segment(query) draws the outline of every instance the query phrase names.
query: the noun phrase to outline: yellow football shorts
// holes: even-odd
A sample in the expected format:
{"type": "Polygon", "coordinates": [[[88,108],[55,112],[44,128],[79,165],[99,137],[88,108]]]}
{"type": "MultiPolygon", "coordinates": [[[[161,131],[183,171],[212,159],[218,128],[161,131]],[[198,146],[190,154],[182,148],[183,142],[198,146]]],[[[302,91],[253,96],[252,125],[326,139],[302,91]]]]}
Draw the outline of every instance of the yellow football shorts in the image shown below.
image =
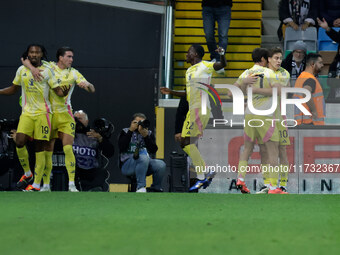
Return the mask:
{"type": "Polygon", "coordinates": [[[52,114],[48,113],[44,114],[43,114],[35,116],[30,116],[23,114],[20,117],[18,126],[17,133],[22,133],[30,137],[32,137],[36,140],[44,140],[48,141],[50,140],[51,128],[51,120],[52,114]]]}
{"type": "Polygon", "coordinates": [[[52,123],[52,127],[51,138],[58,138],[58,132],[61,132],[72,136],[73,138],[75,135],[75,121],[73,115],[70,114],[72,113],[67,112],[63,112],[61,113],[54,113],[53,116],[52,123]]]}
{"type": "MultiPolygon", "coordinates": [[[[290,140],[288,132],[288,127],[287,129],[284,125],[283,127],[281,123],[283,120],[284,119],[280,119],[280,121],[276,121],[275,124],[278,131],[279,139],[279,145],[283,146],[287,146],[290,145],[290,140]]],[[[257,139],[258,143],[259,144],[263,144],[263,143],[262,139],[258,137],[257,139]]]]}
{"type": "Polygon", "coordinates": [[[194,109],[190,109],[187,113],[186,118],[183,125],[182,132],[182,137],[195,137],[203,135],[203,131],[207,125],[210,117],[210,109],[207,109],[207,113],[204,115],[202,115],[201,110],[200,108],[196,108],[194,109]]]}
{"type": "Polygon", "coordinates": [[[279,134],[277,126],[277,125],[276,121],[274,126],[271,120],[270,122],[270,117],[268,116],[261,116],[257,115],[247,114],[245,117],[245,119],[244,138],[249,141],[254,142],[258,141],[259,144],[269,141],[279,142],[279,134]]]}

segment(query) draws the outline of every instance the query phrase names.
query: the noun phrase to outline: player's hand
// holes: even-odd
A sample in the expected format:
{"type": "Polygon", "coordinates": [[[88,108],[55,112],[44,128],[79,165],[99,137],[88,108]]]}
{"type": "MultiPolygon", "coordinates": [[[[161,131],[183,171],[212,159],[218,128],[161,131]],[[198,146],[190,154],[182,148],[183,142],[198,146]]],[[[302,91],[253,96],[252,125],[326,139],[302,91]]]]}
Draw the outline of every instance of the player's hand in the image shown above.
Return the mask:
{"type": "Polygon", "coordinates": [[[130,130],[131,132],[135,132],[133,131],[137,130],[138,126],[138,121],[134,120],[133,120],[130,125],[129,131],[130,130]]]}
{"type": "Polygon", "coordinates": [[[336,27],[340,27],[340,18],[336,19],[333,23],[333,26],[336,27]]]}
{"type": "Polygon", "coordinates": [[[309,27],[310,23],[305,21],[304,24],[301,25],[301,29],[304,31],[309,27]]]}
{"type": "Polygon", "coordinates": [[[91,93],[95,92],[94,90],[94,86],[90,83],[86,81],[83,81],[77,84],[80,88],[87,90],[89,92],[93,92],[91,93]]]}
{"type": "Polygon", "coordinates": [[[318,17],[317,19],[318,25],[324,29],[326,30],[330,29],[329,28],[327,21],[323,18],[321,21],[318,17]]]}
{"type": "Polygon", "coordinates": [[[215,50],[219,55],[224,55],[225,53],[225,52],[224,48],[220,47],[219,48],[215,50]]]}
{"type": "Polygon", "coordinates": [[[294,29],[294,30],[298,30],[299,28],[299,26],[294,22],[292,21],[287,24],[288,25],[294,29]]]}
{"type": "Polygon", "coordinates": [[[34,66],[31,70],[31,72],[33,76],[34,80],[39,82],[43,80],[44,78],[42,74],[40,73],[44,71],[42,70],[41,70],[35,67],[34,66]]]}
{"type": "Polygon", "coordinates": [[[17,130],[14,129],[10,131],[10,137],[14,140],[12,141],[16,142],[16,138],[17,130]]]}
{"type": "Polygon", "coordinates": [[[87,136],[93,138],[97,139],[99,143],[102,142],[103,138],[100,134],[96,132],[92,129],[91,128],[89,132],[87,132],[87,136]]]}
{"type": "Polygon", "coordinates": [[[67,95],[72,85],[64,85],[59,87],[61,88],[61,89],[65,97],[67,95]]]}
{"type": "Polygon", "coordinates": [[[160,92],[164,95],[172,94],[171,93],[171,89],[165,87],[161,87],[160,90],[160,92]]]}
{"type": "Polygon", "coordinates": [[[181,142],[182,138],[181,133],[177,133],[176,135],[175,133],[174,139],[175,137],[175,141],[180,142],[181,142]]]}
{"type": "Polygon", "coordinates": [[[138,125],[138,130],[140,134],[144,137],[146,137],[148,134],[148,129],[146,128],[144,128],[140,125],[138,125]]]}
{"type": "Polygon", "coordinates": [[[259,77],[254,74],[250,74],[252,75],[248,75],[245,79],[244,77],[243,83],[248,86],[255,84],[258,78],[259,77]]]}

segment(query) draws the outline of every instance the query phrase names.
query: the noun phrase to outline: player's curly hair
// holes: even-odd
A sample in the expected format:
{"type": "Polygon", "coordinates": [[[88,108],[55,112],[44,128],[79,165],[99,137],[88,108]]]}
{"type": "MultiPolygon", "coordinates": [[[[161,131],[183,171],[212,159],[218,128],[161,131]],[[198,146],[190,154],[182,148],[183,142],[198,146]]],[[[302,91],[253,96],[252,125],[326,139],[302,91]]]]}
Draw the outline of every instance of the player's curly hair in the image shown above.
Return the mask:
{"type": "Polygon", "coordinates": [[[34,47],[39,47],[41,50],[43,54],[42,58],[40,59],[47,61],[48,61],[47,56],[47,52],[44,46],[36,43],[33,43],[29,45],[28,46],[26,50],[22,55],[22,56],[23,59],[27,59],[29,50],[30,48],[36,46],[34,47]]]}
{"type": "Polygon", "coordinates": [[[201,45],[197,44],[193,44],[192,46],[198,55],[200,59],[202,59],[205,53],[204,49],[201,45]]]}

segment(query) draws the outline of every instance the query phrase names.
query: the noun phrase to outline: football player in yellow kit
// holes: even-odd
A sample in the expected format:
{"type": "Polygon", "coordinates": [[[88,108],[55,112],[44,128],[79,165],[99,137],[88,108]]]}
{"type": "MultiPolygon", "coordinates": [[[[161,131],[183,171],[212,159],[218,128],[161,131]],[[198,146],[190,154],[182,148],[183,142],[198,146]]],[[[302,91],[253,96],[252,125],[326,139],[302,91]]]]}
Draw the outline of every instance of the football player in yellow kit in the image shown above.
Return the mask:
{"type": "MultiPolygon", "coordinates": [[[[58,63],[52,62],[45,63],[51,66],[58,84],[68,87],[69,93],[63,97],[59,97],[51,91],[50,94],[50,100],[53,111],[52,126],[51,139],[48,145],[46,159],[46,167],[43,178],[44,185],[41,191],[50,191],[50,176],[52,169],[52,157],[55,141],[56,138],[60,138],[62,142],[65,155],[65,163],[69,179],[69,191],[77,192],[74,181],[75,173],[75,158],[72,146],[74,140],[75,130],[75,120],[72,112],[71,99],[72,94],[76,85],[84,89],[89,92],[94,93],[95,89],[93,85],[87,81],[79,71],[72,67],[74,52],[72,48],[68,47],[62,47],[57,50],[56,57],[58,63]]],[[[25,60],[24,63],[27,67],[31,69],[33,74],[37,80],[41,79],[41,74],[40,70],[30,64],[29,60],[25,60]]]]}
{"type": "Polygon", "coordinates": [[[46,51],[43,46],[36,44],[30,44],[24,54],[28,57],[33,66],[40,69],[42,78],[40,81],[35,81],[30,70],[24,66],[19,67],[12,85],[0,90],[0,95],[11,95],[16,93],[21,87],[22,95],[22,110],[16,134],[16,147],[18,158],[25,173],[18,182],[18,187],[23,188],[27,186],[27,190],[39,191],[41,179],[45,168],[45,149],[50,138],[51,128],[51,105],[49,99],[49,90],[52,89],[57,96],[62,97],[68,94],[68,88],[59,86],[53,74],[53,72],[47,65],[43,64],[42,59],[46,58],[46,51]],[[30,137],[35,139],[36,160],[34,181],[33,185],[27,185],[34,177],[30,169],[29,162],[28,152],[25,145],[30,137]]]}
{"type": "Polygon", "coordinates": [[[183,149],[191,158],[196,171],[198,180],[190,189],[190,191],[196,191],[202,187],[205,188],[209,185],[212,179],[210,176],[206,178],[203,171],[199,171],[196,169],[204,169],[205,163],[196,145],[198,138],[202,135],[210,117],[210,109],[201,109],[202,99],[202,91],[198,85],[203,83],[209,85],[211,77],[214,71],[221,70],[226,66],[225,52],[223,48],[219,48],[216,50],[220,56],[220,62],[210,62],[202,60],[204,53],[204,47],[195,44],[190,47],[186,56],[187,60],[186,61],[192,65],[186,72],[186,94],[189,105],[189,110],[183,125],[182,134],[181,145],[183,149]],[[203,110],[207,110],[205,114],[203,114],[203,110]]]}

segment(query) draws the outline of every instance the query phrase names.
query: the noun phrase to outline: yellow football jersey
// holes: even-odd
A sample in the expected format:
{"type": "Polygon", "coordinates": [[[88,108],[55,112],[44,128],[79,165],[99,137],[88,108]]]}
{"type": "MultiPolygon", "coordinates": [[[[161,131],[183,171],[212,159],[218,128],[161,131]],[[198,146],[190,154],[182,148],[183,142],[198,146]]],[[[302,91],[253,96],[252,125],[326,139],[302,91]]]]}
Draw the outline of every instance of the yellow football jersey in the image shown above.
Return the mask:
{"type": "Polygon", "coordinates": [[[21,86],[22,90],[22,113],[29,116],[36,116],[42,114],[51,113],[51,105],[49,99],[49,89],[52,89],[58,87],[58,84],[55,78],[52,70],[44,64],[39,67],[44,78],[43,80],[39,82],[34,80],[34,78],[30,70],[24,66],[20,66],[17,71],[13,83],[14,85],[21,86]]]}
{"type": "MultiPolygon", "coordinates": [[[[269,74],[269,81],[272,86],[276,84],[278,84],[282,87],[286,87],[289,86],[290,76],[289,72],[285,69],[281,67],[279,69],[275,71],[270,69],[269,74]]],[[[276,118],[281,119],[282,119],[281,110],[281,100],[279,96],[278,99],[278,105],[275,114],[276,118]]]]}
{"type": "Polygon", "coordinates": [[[269,74],[269,81],[271,85],[278,84],[283,87],[287,87],[289,85],[290,77],[290,76],[289,72],[285,69],[281,67],[279,69],[275,71],[270,69],[269,74]]]}
{"type": "MultiPolygon", "coordinates": [[[[260,75],[253,87],[264,88],[269,88],[271,87],[269,81],[269,73],[270,69],[263,67],[259,65],[254,65],[253,67],[244,71],[240,76],[237,81],[238,84],[242,84],[244,79],[253,74],[260,75]]],[[[254,108],[258,110],[266,110],[270,108],[272,104],[272,98],[267,96],[262,95],[253,93],[252,97],[253,103],[254,108]]],[[[245,113],[248,114],[252,114],[247,106],[245,113]]]]}
{"type": "Polygon", "coordinates": [[[58,97],[55,93],[51,91],[50,96],[50,100],[52,107],[54,113],[58,113],[67,112],[67,111],[72,112],[71,99],[71,97],[75,87],[75,85],[86,80],[80,72],[74,68],[72,68],[60,69],[56,63],[54,62],[49,62],[49,64],[53,70],[54,72],[55,77],[59,86],[65,86],[63,85],[69,86],[71,87],[67,96],[63,97],[58,97]]]}
{"type": "MultiPolygon", "coordinates": [[[[198,63],[194,65],[189,68],[188,69],[186,73],[186,86],[187,100],[189,103],[189,109],[197,108],[201,108],[202,93],[206,93],[203,91],[209,89],[204,85],[197,83],[200,82],[210,85],[211,77],[214,71],[213,64],[215,63],[206,61],[202,61],[198,63]]],[[[208,108],[211,104],[207,104],[208,108]]]]}

